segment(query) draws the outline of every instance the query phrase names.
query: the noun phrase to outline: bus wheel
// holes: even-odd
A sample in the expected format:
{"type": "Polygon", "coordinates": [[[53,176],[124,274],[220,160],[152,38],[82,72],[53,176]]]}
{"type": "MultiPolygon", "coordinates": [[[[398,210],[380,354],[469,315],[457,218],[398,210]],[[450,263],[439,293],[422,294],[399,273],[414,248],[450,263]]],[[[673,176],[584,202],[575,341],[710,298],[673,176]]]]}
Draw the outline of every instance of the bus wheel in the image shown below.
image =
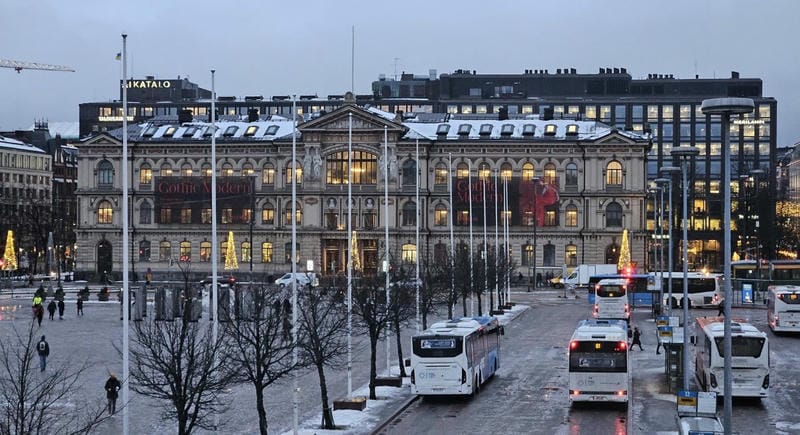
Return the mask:
{"type": "Polygon", "coordinates": [[[480,393],[481,386],[480,381],[480,375],[479,373],[476,377],[475,382],[476,394],[480,393]]]}

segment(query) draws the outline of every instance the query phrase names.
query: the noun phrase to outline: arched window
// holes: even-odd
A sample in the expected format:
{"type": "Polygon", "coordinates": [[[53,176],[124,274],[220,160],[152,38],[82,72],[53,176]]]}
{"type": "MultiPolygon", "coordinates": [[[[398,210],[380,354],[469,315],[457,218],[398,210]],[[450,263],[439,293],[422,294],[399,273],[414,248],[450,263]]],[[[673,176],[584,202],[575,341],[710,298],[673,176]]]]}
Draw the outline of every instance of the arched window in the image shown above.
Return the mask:
{"type": "Polygon", "coordinates": [[[200,245],[200,261],[203,262],[210,262],[211,260],[211,242],[207,241],[202,241],[200,245]]]}
{"type": "Polygon", "coordinates": [[[507,163],[503,163],[501,166],[500,174],[501,172],[501,178],[504,180],[508,180],[510,181],[513,175],[513,172],[511,164],[507,163]]]}
{"type": "Polygon", "coordinates": [[[98,187],[109,187],[113,186],[114,171],[113,166],[108,160],[103,160],[98,163],[97,168],[97,183],[98,187]]]}
{"type": "Polygon", "coordinates": [[[249,262],[251,258],[251,244],[249,241],[245,241],[241,243],[241,261],[244,263],[249,262]]]}
{"type": "Polygon", "coordinates": [[[609,162],[606,168],[606,187],[622,187],[623,183],[623,172],[621,163],[617,161],[609,162]]]}
{"type": "Polygon", "coordinates": [[[140,189],[144,189],[149,188],[152,180],[152,171],[151,167],[148,163],[144,163],[140,166],[139,173],[139,179],[140,189]]]}
{"type": "Polygon", "coordinates": [[[439,226],[447,226],[448,210],[444,204],[439,204],[435,206],[434,219],[434,225],[439,226]]]}
{"type": "MultiPolygon", "coordinates": [[[[286,203],[284,210],[284,225],[291,225],[291,220],[292,208],[291,203],[286,203]]],[[[298,226],[302,225],[302,209],[299,202],[296,207],[296,225],[298,226]]]]}
{"type": "Polygon", "coordinates": [[[528,162],[524,164],[523,164],[521,177],[523,182],[524,181],[532,182],[535,175],[534,168],[533,164],[528,162]]]}
{"type": "Polygon", "coordinates": [[[445,164],[440,162],[436,164],[434,182],[435,186],[446,186],[448,183],[448,170],[445,164]]]}
{"type": "Polygon", "coordinates": [[[244,163],[242,167],[242,175],[245,176],[252,176],[255,172],[252,164],[248,162],[249,163],[244,163]]]}
{"type": "Polygon", "coordinates": [[[273,163],[265,163],[262,169],[262,185],[272,187],[274,186],[275,178],[275,169],[273,163]]]}
{"type": "Polygon", "coordinates": [[[153,209],[149,201],[143,201],[140,206],[139,213],[139,224],[152,224],[152,213],[153,209]]]}
{"type": "Polygon", "coordinates": [[[415,226],[417,221],[416,217],[417,211],[416,204],[412,201],[408,201],[403,205],[402,214],[402,226],[415,226]]]}
{"type": "Polygon", "coordinates": [[[172,166],[168,163],[163,163],[160,169],[160,176],[165,177],[169,177],[173,175],[172,166]]]}
{"type": "Polygon", "coordinates": [[[417,259],[416,246],[413,244],[408,243],[402,245],[402,262],[408,264],[415,264],[417,259]]]}
{"type": "Polygon", "coordinates": [[[545,184],[553,185],[557,185],[556,168],[555,164],[551,163],[547,163],[544,168],[544,176],[543,180],[545,184]]]}
{"type": "Polygon", "coordinates": [[[261,263],[273,263],[273,246],[271,242],[263,242],[261,249],[261,263]]]}
{"type": "Polygon", "coordinates": [[[417,182],[417,166],[415,160],[409,159],[404,162],[402,168],[403,173],[402,178],[402,182],[403,186],[416,186],[417,182]]]}
{"type": "Polygon", "coordinates": [[[521,251],[521,266],[533,266],[533,255],[534,249],[533,245],[527,243],[522,246],[521,251]]]}
{"type": "Polygon", "coordinates": [[[605,214],[606,220],[606,227],[622,227],[623,223],[623,211],[622,207],[619,203],[615,202],[611,202],[606,208],[605,214]]]}
{"type": "Polygon", "coordinates": [[[262,208],[262,224],[270,225],[274,225],[275,213],[274,207],[269,203],[265,203],[262,208]]]}
{"type": "MultiPolygon", "coordinates": [[[[350,176],[353,185],[376,185],[378,164],[376,155],[365,151],[353,151],[350,159],[352,170],[350,176]]],[[[325,157],[326,177],[326,184],[332,185],[341,184],[347,184],[348,180],[348,153],[345,151],[331,154],[325,157]]]]}
{"type": "Polygon", "coordinates": [[[479,164],[478,170],[478,174],[479,180],[487,181],[490,177],[491,171],[489,164],[485,162],[483,162],[479,164]]]}
{"type": "Polygon", "coordinates": [[[181,167],[181,176],[184,177],[191,177],[193,174],[193,170],[191,164],[187,162],[188,163],[183,163],[181,167]]]}
{"type": "Polygon", "coordinates": [[[110,202],[106,200],[102,200],[98,205],[97,210],[97,224],[109,224],[113,223],[113,210],[112,206],[110,202]]]}
{"type": "Polygon", "coordinates": [[[203,163],[201,167],[201,177],[210,178],[212,175],[211,163],[203,163]]]}
{"type": "Polygon", "coordinates": [[[568,244],[565,248],[565,264],[569,267],[574,267],[578,265],[577,256],[577,246],[573,244],[568,244]]]}
{"type": "MultiPolygon", "coordinates": [[[[286,170],[285,175],[286,173],[285,181],[287,186],[291,186],[292,182],[293,165],[292,162],[287,162],[286,170]]],[[[298,186],[302,184],[303,169],[301,164],[298,161],[296,170],[297,172],[295,179],[295,181],[298,186]]]]}
{"type": "Polygon", "coordinates": [[[571,204],[567,205],[566,209],[565,226],[568,227],[577,227],[578,223],[578,211],[577,206],[571,204]]]}
{"type": "Polygon", "coordinates": [[[139,244],[139,262],[149,262],[151,255],[151,242],[147,240],[142,240],[139,244]]]}
{"type": "Polygon", "coordinates": [[[555,245],[548,243],[543,246],[543,257],[542,262],[543,266],[551,266],[549,267],[555,266],[555,245]]]}
{"type": "Polygon", "coordinates": [[[179,261],[186,262],[191,261],[191,242],[185,240],[180,242],[180,254],[179,261]]]}
{"type": "Polygon", "coordinates": [[[222,177],[232,177],[234,174],[233,165],[227,162],[222,165],[221,174],[222,177]]]}
{"type": "Polygon", "coordinates": [[[566,165],[565,176],[565,187],[578,187],[578,166],[574,163],[569,163],[566,165]]]}
{"type": "Polygon", "coordinates": [[[159,261],[163,262],[168,261],[171,257],[171,243],[165,240],[160,242],[159,243],[159,261]]]}
{"type": "MultiPolygon", "coordinates": [[[[285,263],[290,264],[291,262],[292,247],[292,243],[291,242],[287,242],[284,246],[284,250],[285,256],[284,255],[285,263]]],[[[295,262],[298,263],[301,256],[299,244],[295,246],[296,252],[296,258],[295,262]]]]}
{"type": "Polygon", "coordinates": [[[469,176],[469,167],[467,163],[461,163],[457,164],[456,175],[458,179],[467,179],[469,176]]]}

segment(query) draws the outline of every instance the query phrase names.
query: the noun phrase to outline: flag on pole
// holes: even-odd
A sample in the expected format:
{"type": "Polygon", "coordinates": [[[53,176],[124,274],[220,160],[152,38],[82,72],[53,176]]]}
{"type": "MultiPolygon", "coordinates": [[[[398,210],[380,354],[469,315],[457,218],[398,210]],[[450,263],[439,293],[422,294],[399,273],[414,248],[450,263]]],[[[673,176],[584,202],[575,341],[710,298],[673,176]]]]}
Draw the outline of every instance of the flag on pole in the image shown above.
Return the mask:
{"type": "Polygon", "coordinates": [[[122,53],[120,52],[118,52],[115,57],[115,60],[121,60],[122,56],[122,53]]]}

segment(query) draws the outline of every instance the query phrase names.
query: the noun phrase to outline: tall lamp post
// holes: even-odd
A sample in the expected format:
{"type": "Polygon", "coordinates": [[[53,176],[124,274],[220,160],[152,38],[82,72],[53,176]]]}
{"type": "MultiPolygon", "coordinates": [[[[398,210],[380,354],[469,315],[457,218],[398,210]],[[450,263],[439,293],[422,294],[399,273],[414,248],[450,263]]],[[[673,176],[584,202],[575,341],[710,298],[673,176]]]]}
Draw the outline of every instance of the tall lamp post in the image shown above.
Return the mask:
{"type": "Polygon", "coordinates": [[[671,179],[662,177],[654,180],[654,181],[659,187],[659,201],[660,205],[658,209],[659,217],[656,221],[658,233],[659,233],[658,242],[658,270],[657,279],[659,280],[659,307],[663,312],[663,307],[660,306],[663,302],[663,273],[665,268],[664,261],[664,248],[663,250],[664,236],[663,226],[664,218],[664,193],[666,189],[666,186],[671,184],[671,179]]]}
{"type": "Polygon", "coordinates": [[[537,243],[537,228],[538,224],[537,205],[536,203],[537,199],[537,187],[540,181],[540,177],[532,177],[533,189],[533,250],[532,254],[533,274],[532,278],[534,283],[533,287],[535,291],[538,285],[537,270],[537,257],[536,253],[538,248],[537,243]]]}
{"type": "MultiPolygon", "coordinates": [[[[753,226],[753,232],[756,238],[756,251],[757,269],[759,273],[759,278],[760,280],[761,250],[761,237],[759,221],[760,217],[759,218],[760,209],[759,205],[760,203],[759,196],[760,180],[765,175],[766,171],[758,167],[750,170],[750,174],[753,178],[754,182],[754,189],[753,196],[750,197],[752,201],[748,204],[750,209],[755,204],[755,213],[753,217],[755,218],[753,226]]],[[[753,213],[750,213],[747,219],[749,220],[753,213]]]]}
{"type": "Polygon", "coordinates": [[[750,113],[754,110],[754,100],[747,98],[715,98],[702,101],[701,109],[704,114],[721,115],[722,148],[723,188],[724,193],[723,216],[723,255],[724,265],[723,269],[725,302],[724,333],[724,397],[723,420],[726,435],[730,435],[732,431],[732,366],[731,349],[732,345],[730,316],[731,312],[731,240],[730,233],[731,229],[730,214],[731,197],[730,186],[730,157],[729,128],[731,115],[750,113]]]}
{"type": "MultiPolygon", "coordinates": [[[[681,169],[679,167],[671,166],[665,166],[660,168],[660,173],[664,176],[668,176],[670,181],[668,195],[668,214],[667,212],[668,222],[667,228],[668,234],[668,263],[667,267],[668,271],[668,316],[671,316],[673,294],[672,290],[673,286],[672,273],[674,271],[673,260],[673,252],[674,254],[672,231],[674,222],[673,213],[673,176],[680,173],[681,169]]],[[[663,290],[663,279],[661,285],[663,290]]]]}
{"type": "Polygon", "coordinates": [[[691,146],[682,146],[671,149],[671,156],[681,158],[682,186],[683,191],[682,212],[682,221],[683,285],[683,296],[681,305],[683,309],[683,329],[684,333],[683,340],[682,362],[683,384],[683,390],[689,390],[689,374],[688,336],[689,307],[688,290],[688,234],[687,201],[689,186],[688,188],[687,174],[689,167],[688,163],[691,158],[699,154],[699,150],[691,146]]]}

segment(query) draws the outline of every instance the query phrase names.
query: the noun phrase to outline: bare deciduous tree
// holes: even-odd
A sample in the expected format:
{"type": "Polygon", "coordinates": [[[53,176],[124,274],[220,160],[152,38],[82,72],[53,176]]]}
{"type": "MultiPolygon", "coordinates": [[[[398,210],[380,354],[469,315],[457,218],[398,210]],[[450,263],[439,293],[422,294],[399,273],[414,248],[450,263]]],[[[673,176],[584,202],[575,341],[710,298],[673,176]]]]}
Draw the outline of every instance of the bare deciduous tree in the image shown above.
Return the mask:
{"type": "Polygon", "coordinates": [[[224,342],[220,336],[215,342],[212,338],[211,323],[206,328],[195,322],[181,321],[162,321],[147,320],[133,323],[134,335],[130,349],[131,365],[131,389],[144,396],[168,402],[171,406],[162,408],[162,420],[177,420],[179,435],[190,434],[195,428],[214,429],[213,415],[224,412],[226,408],[222,394],[239,380],[226,353],[222,351],[224,342]]]}
{"type": "Polygon", "coordinates": [[[383,332],[390,320],[390,310],[386,309],[386,299],[385,295],[384,282],[375,276],[363,276],[353,285],[352,296],[352,312],[359,322],[367,331],[370,342],[370,366],[369,399],[376,400],[375,387],[375,382],[377,375],[376,360],[377,344],[383,332]]]}
{"type": "Polygon", "coordinates": [[[38,340],[35,336],[34,324],[32,321],[26,333],[14,328],[14,333],[7,335],[5,339],[0,341],[0,402],[0,434],[60,433],[73,434],[81,434],[88,433],[108,417],[104,414],[105,402],[101,399],[94,403],[85,400],[79,389],[80,382],[88,368],[87,362],[75,364],[70,361],[60,364],[51,364],[46,371],[40,372],[37,362],[38,356],[35,348],[38,340]],[[80,414],[74,411],[81,408],[80,414]]]}
{"type": "Polygon", "coordinates": [[[263,391],[270,385],[287,375],[295,369],[292,356],[292,342],[283,334],[283,325],[287,318],[291,318],[291,313],[284,310],[280,293],[274,287],[251,286],[242,290],[239,306],[239,313],[231,322],[227,322],[224,328],[226,339],[230,344],[228,351],[231,363],[239,370],[242,380],[253,385],[256,395],[256,404],[260,433],[266,435],[268,432],[268,424],[263,391]]]}
{"type": "Polygon", "coordinates": [[[298,344],[302,360],[316,368],[319,380],[322,411],[321,429],[336,429],[332,410],[329,403],[325,373],[325,368],[342,368],[342,358],[347,352],[347,318],[346,305],[339,300],[334,292],[323,292],[316,288],[309,288],[299,293],[298,304],[297,326],[299,335],[298,344]]]}

